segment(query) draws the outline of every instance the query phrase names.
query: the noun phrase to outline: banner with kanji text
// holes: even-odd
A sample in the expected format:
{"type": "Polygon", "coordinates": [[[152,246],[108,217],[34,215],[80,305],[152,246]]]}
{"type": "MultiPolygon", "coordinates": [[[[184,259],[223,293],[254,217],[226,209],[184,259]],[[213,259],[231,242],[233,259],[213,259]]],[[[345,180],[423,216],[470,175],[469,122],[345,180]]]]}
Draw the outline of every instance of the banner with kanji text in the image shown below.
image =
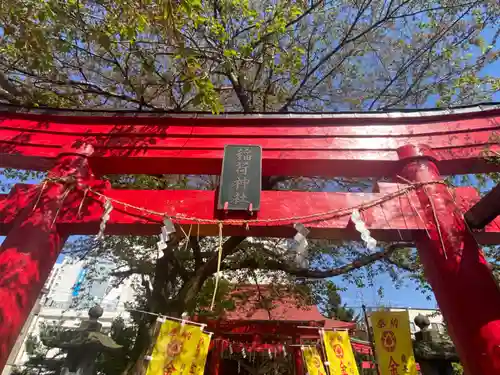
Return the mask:
{"type": "Polygon", "coordinates": [[[309,375],[326,375],[326,371],[325,371],[321,357],[316,347],[310,346],[306,346],[302,348],[303,355],[305,364],[309,375]]]}
{"type": "Polygon", "coordinates": [[[373,329],[375,346],[380,375],[417,375],[417,370],[412,345],[408,313],[407,311],[397,312],[380,311],[371,313],[371,321],[373,329]]]}
{"type": "Polygon", "coordinates": [[[205,366],[209,348],[211,337],[211,335],[206,333],[202,332],[197,345],[195,353],[195,356],[191,365],[189,375],[203,375],[205,370],[205,366]]]}
{"type": "Polygon", "coordinates": [[[329,364],[330,372],[331,375],[359,375],[359,373],[347,330],[346,331],[322,331],[323,342],[329,364]]]}
{"type": "MultiPolygon", "coordinates": [[[[205,340],[200,344],[200,339],[204,339],[201,327],[188,324],[182,324],[178,322],[167,320],[161,326],[150,360],[146,375],[182,375],[199,374],[199,372],[191,372],[193,363],[200,363],[204,354],[205,359],[208,349],[208,344],[205,352],[205,340]]],[[[195,369],[199,368],[196,365],[195,369]]]]}

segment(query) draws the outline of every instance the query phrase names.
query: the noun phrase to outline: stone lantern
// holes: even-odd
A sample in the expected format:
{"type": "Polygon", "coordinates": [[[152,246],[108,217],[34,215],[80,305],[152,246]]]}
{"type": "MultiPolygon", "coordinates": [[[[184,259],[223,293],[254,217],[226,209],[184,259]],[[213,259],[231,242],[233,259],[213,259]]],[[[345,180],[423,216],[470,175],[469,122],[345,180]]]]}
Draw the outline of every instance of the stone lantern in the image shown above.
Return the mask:
{"type": "Polygon", "coordinates": [[[413,346],[416,361],[420,364],[420,370],[423,375],[453,375],[452,363],[459,362],[459,357],[451,340],[433,329],[429,329],[430,323],[429,318],[420,314],[413,319],[415,323],[421,330],[415,334],[415,340],[413,346]]]}
{"type": "Polygon", "coordinates": [[[97,305],[89,309],[88,313],[89,319],[81,323],[79,328],[63,331],[53,336],[41,338],[42,342],[49,347],[62,349],[67,355],[61,371],[61,375],[68,375],[72,374],[79,375],[95,375],[95,363],[98,356],[103,352],[120,350],[123,347],[119,345],[110,337],[100,332],[103,325],[97,321],[103,315],[103,309],[97,305]]]}

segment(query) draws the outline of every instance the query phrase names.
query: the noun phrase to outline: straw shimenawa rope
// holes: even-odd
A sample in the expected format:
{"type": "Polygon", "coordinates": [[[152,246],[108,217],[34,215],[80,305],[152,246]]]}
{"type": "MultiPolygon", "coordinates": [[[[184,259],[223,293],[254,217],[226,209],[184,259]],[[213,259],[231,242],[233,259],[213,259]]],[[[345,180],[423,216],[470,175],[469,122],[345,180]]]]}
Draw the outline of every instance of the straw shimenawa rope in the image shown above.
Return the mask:
{"type": "Polygon", "coordinates": [[[242,219],[227,219],[223,220],[202,218],[180,214],[173,215],[130,204],[108,196],[100,192],[93,188],[77,182],[71,178],[47,178],[46,181],[50,182],[75,184],[86,191],[103,200],[108,200],[117,205],[161,218],[168,218],[173,221],[191,221],[196,223],[232,225],[266,224],[273,223],[291,222],[296,223],[309,223],[324,220],[330,218],[350,215],[354,209],[363,210],[373,207],[397,197],[404,195],[411,191],[427,185],[438,184],[447,185],[444,181],[415,182],[393,192],[387,194],[377,199],[349,207],[336,209],[305,215],[268,219],[252,219],[248,220],[242,219]]]}

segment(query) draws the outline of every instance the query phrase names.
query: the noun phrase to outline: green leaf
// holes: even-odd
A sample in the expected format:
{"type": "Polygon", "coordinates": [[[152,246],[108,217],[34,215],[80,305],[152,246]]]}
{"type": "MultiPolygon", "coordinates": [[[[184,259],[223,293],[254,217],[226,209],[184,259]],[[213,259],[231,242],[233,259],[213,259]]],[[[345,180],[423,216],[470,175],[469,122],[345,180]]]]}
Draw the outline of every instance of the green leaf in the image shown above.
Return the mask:
{"type": "Polygon", "coordinates": [[[185,95],[189,93],[192,89],[192,86],[190,82],[184,82],[182,90],[182,93],[185,95]]]}
{"type": "Polygon", "coordinates": [[[238,52],[232,49],[226,49],[228,50],[224,50],[223,54],[225,55],[223,56],[230,57],[234,57],[238,55],[238,52]]]}

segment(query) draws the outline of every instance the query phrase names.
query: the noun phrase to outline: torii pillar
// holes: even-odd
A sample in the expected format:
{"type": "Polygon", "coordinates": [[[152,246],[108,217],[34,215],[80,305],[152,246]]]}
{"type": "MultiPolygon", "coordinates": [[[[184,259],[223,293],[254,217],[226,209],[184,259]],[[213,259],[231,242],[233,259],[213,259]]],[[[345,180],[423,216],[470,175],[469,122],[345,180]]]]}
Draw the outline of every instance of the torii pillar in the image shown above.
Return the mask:
{"type": "MultiPolygon", "coordinates": [[[[451,193],[446,186],[439,184],[429,184],[416,190],[422,208],[425,212],[423,219],[428,232],[420,233],[414,237],[425,275],[432,288],[464,367],[467,375],[500,375],[500,290],[482,251],[465,222],[463,215],[459,212],[451,193]]],[[[398,154],[402,164],[400,175],[408,180],[416,182],[436,181],[441,179],[432,150],[424,145],[408,145],[398,149],[398,154]]]]}
{"type": "MultiPolygon", "coordinates": [[[[49,181],[29,190],[22,198],[24,202],[18,202],[19,208],[12,227],[0,248],[0,370],[4,367],[11,350],[25,322],[53,267],[67,238],[57,230],[56,219],[62,207],[69,188],[67,184],[56,181],[49,181]]],[[[55,167],[48,173],[49,177],[58,178],[70,178],[74,181],[88,180],[91,176],[87,158],[93,151],[92,147],[88,145],[77,149],[69,149],[59,155],[55,167]]]]}

